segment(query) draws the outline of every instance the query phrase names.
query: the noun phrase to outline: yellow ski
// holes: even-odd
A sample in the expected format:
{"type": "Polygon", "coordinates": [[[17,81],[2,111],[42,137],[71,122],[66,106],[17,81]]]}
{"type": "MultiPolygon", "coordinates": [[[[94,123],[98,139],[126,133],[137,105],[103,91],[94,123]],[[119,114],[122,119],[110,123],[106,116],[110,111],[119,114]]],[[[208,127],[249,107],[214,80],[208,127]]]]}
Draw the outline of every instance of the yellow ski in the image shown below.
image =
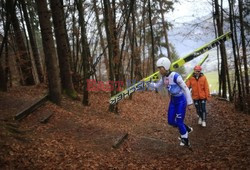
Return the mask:
{"type": "MultiPolygon", "coordinates": [[[[222,43],[231,38],[231,32],[227,32],[219,37],[195,50],[195,51],[172,63],[170,69],[172,71],[182,66],[186,63],[190,61],[204,53],[216,46],[222,43]]],[[[159,79],[159,70],[151,75],[145,78],[139,82],[133,85],[121,92],[111,97],[110,102],[112,105],[117,103],[123,99],[130,95],[136,91],[142,90],[145,88],[146,84],[153,80],[159,79]]]]}
{"type": "MultiPolygon", "coordinates": [[[[208,58],[209,54],[207,54],[197,65],[201,66],[206,60],[208,58]]],[[[184,82],[185,82],[193,75],[194,71],[193,71],[189,74],[188,75],[185,79],[184,82]]]]}

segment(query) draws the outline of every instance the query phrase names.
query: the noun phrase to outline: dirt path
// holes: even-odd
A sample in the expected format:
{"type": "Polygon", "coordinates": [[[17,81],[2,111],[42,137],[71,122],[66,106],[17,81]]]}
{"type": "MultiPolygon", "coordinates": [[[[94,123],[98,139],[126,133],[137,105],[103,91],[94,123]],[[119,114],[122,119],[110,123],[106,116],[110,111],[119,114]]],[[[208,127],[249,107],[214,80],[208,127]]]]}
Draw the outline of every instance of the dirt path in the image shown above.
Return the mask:
{"type": "MultiPolygon", "coordinates": [[[[166,124],[166,107],[168,102],[168,98],[152,92],[138,93],[134,95],[132,101],[126,100],[121,103],[119,115],[115,115],[107,111],[108,99],[109,95],[104,93],[95,94],[91,94],[90,97],[91,106],[87,107],[83,107],[80,101],[74,101],[64,98],[61,108],[48,102],[32,114],[20,122],[13,121],[12,118],[16,112],[33,101],[35,92],[38,92],[37,87],[33,87],[28,93],[23,90],[13,90],[8,93],[0,93],[0,147],[0,169],[171,169],[175,168],[184,169],[248,169],[250,166],[250,145],[249,141],[250,131],[250,116],[235,112],[233,108],[232,104],[212,98],[208,103],[208,113],[207,127],[203,128],[197,125],[197,119],[195,111],[188,112],[186,116],[186,123],[194,128],[194,132],[190,136],[193,151],[179,146],[178,135],[178,131],[166,124]],[[117,139],[125,133],[129,133],[128,138],[117,150],[111,147],[117,139]],[[43,117],[50,113],[54,114],[46,125],[39,122],[43,117]]],[[[39,94],[45,92],[40,89],[39,94]]]]}

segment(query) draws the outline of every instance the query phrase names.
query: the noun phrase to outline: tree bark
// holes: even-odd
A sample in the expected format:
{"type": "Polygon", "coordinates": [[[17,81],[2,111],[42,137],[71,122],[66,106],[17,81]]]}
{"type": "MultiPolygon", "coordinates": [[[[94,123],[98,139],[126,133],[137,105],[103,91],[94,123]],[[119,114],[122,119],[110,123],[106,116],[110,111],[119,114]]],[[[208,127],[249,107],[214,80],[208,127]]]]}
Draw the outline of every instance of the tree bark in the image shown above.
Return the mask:
{"type": "Polygon", "coordinates": [[[42,70],[42,66],[38,50],[37,45],[35,38],[35,36],[33,34],[30,22],[29,17],[26,6],[25,0],[19,0],[19,1],[22,6],[22,8],[26,24],[28,33],[31,46],[33,55],[34,56],[35,64],[37,70],[39,81],[42,82],[44,81],[44,78],[42,70]]]}
{"type": "MultiPolygon", "coordinates": [[[[143,51],[143,77],[145,77],[147,73],[147,69],[146,56],[146,50],[145,45],[146,47],[146,31],[145,24],[146,26],[145,22],[145,18],[144,17],[142,18],[142,22],[143,30],[142,28],[143,32],[143,41],[142,45],[143,51]]],[[[144,16],[146,13],[146,0],[143,1],[143,6],[142,13],[143,15],[141,16],[144,16]]]]}
{"type": "Polygon", "coordinates": [[[66,28],[65,23],[65,16],[63,6],[63,2],[60,0],[50,0],[50,4],[52,11],[52,15],[56,40],[57,48],[57,55],[58,53],[60,71],[61,83],[64,94],[65,93],[72,98],[75,99],[77,98],[77,95],[74,89],[73,83],[72,81],[72,77],[70,65],[70,60],[71,56],[70,52],[70,48],[68,45],[68,41],[66,28]]]}
{"type": "MultiPolygon", "coordinates": [[[[235,72],[236,80],[238,91],[238,101],[242,101],[243,97],[242,99],[242,92],[240,80],[239,63],[239,56],[236,54],[235,39],[234,33],[235,35],[234,28],[232,28],[236,25],[233,24],[233,18],[232,14],[233,6],[233,2],[230,0],[228,0],[229,6],[229,13],[230,27],[232,34],[233,34],[231,38],[232,40],[233,53],[234,59],[235,72]]],[[[242,106],[241,102],[236,102],[236,103],[241,105],[240,107],[242,110],[242,106]]]]}
{"type": "MultiPolygon", "coordinates": [[[[225,44],[223,43],[220,44],[221,63],[221,73],[222,91],[222,96],[223,98],[227,98],[227,84],[228,86],[228,91],[230,100],[232,100],[231,94],[231,90],[230,81],[228,70],[227,57],[226,53],[225,44]]],[[[218,0],[215,0],[215,13],[217,25],[218,32],[218,36],[224,35],[223,34],[223,20],[221,20],[222,16],[222,12],[220,16],[220,12],[219,7],[218,0]]]]}
{"type": "MultiPolygon", "coordinates": [[[[238,38],[237,31],[236,27],[237,27],[236,19],[234,11],[234,4],[232,4],[232,21],[234,26],[233,27],[233,36],[235,37],[234,41],[235,40],[236,54],[239,59],[240,57],[238,38]]],[[[244,99],[245,97],[245,93],[244,82],[242,70],[242,64],[241,60],[238,60],[239,75],[240,79],[241,91],[242,93],[241,94],[244,99]]]]}
{"type": "MultiPolygon", "coordinates": [[[[123,53],[125,45],[125,43],[127,38],[126,34],[127,36],[127,32],[129,27],[130,16],[133,10],[134,5],[135,1],[136,0],[131,0],[129,5],[129,9],[127,11],[127,9],[125,10],[126,16],[125,14],[126,18],[126,21],[124,33],[122,43],[120,52],[120,56],[118,57],[120,57],[118,69],[118,73],[120,74],[121,72],[121,75],[124,71],[122,67],[122,63],[123,53]],[[123,71],[120,71],[121,70],[123,71]]],[[[125,0],[124,3],[124,8],[127,8],[127,1],[125,0]]],[[[130,60],[133,61],[133,59],[130,60]]],[[[125,57],[124,58],[125,60],[125,57]]]]}
{"type": "Polygon", "coordinates": [[[93,0],[93,5],[96,17],[97,26],[98,30],[98,33],[100,37],[100,44],[104,53],[104,62],[107,73],[107,78],[109,78],[109,71],[108,58],[107,54],[105,50],[105,45],[103,35],[101,28],[101,23],[99,18],[98,9],[96,3],[97,3],[96,0],[93,0]]]}
{"type": "Polygon", "coordinates": [[[134,46],[134,55],[135,69],[135,73],[134,71],[135,78],[137,82],[141,80],[143,77],[142,78],[141,67],[141,53],[139,47],[138,49],[137,39],[136,18],[135,19],[136,11],[135,9],[137,9],[136,7],[136,3],[133,3],[134,7],[132,11],[132,22],[133,26],[132,29],[133,27],[132,35],[134,36],[132,36],[134,43],[133,42],[134,46]]]}
{"type": "Polygon", "coordinates": [[[51,17],[49,11],[47,7],[48,5],[46,1],[47,0],[36,0],[37,7],[39,19],[41,30],[42,36],[42,40],[45,57],[46,67],[48,76],[49,90],[49,97],[51,101],[59,105],[61,101],[61,89],[60,82],[59,69],[55,46],[54,43],[52,29],[52,24],[50,20],[51,17]]]}
{"type": "Polygon", "coordinates": [[[89,105],[89,94],[87,90],[87,81],[90,77],[89,73],[90,69],[89,62],[90,64],[90,51],[88,41],[87,42],[86,28],[84,16],[84,12],[82,7],[83,5],[82,0],[78,0],[77,2],[77,6],[79,14],[79,24],[81,28],[81,35],[82,47],[82,51],[83,69],[83,73],[84,77],[83,84],[83,97],[82,104],[86,106],[89,105]]]}
{"type": "Polygon", "coordinates": [[[4,36],[2,37],[2,41],[0,49],[0,91],[8,92],[7,91],[7,73],[5,68],[7,68],[8,62],[7,63],[8,55],[8,35],[10,27],[11,21],[11,14],[13,13],[15,6],[16,2],[13,3],[13,1],[9,1],[7,2],[6,3],[6,8],[5,6],[6,16],[6,22],[4,26],[4,36]],[[5,46],[6,53],[5,54],[5,59],[3,56],[3,52],[5,46]]]}
{"type": "MultiPolygon", "coordinates": [[[[109,61],[109,79],[111,82],[115,82],[115,75],[116,65],[117,63],[115,57],[115,44],[114,27],[113,18],[111,9],[110,2],[109,0],[103,0],[104,8],[104,20],[107,40],[108,42],[109,61]]],[[[109,107],[109,111],[117,113],[117,109],[118,111],[117,105],[111,105],[110,103],[109,107]]],[[[111,91],[111,96],[113,96],[116,94],[115,87],[115,85],[113,85],[114,90],[113,88],[111,91]]]]}
{"type": "Polygon", "coordinates": [[[162,30],[165,40],[166,46],[168,57],[170,60],[171,62],[172,60],[171,52],[170,50],[168,36],[168,32],[165,20],[163,8],[162,9],[163,5],[162,0],[159,0],[160,5],[160,9],[162,22],[162,27],[163,25],[162,30]]]}
{"type": "Polygon", "coordinates": [[[3,58],[0,58],[0,91],[7,92],[7,80],[6,82],[7,78],[7,75],[5,67],[7,67],[6,64],[8,64],[4,61],[5,59],[5,57],[1,57],[3,58]]]}
{"type": "Polygon", "coordinates": [[[20,58],[19,65],[20,63],[21,72],[22,70],[23,85],[34,85],[35,83],[35,82],[32,71],[32,66],[31,59],[28,54],[27,49],[25,45],[25,42],[23,38],[22,33],[17,16],[16,17],[16,12],[14,9],[14,11],[11,15],[11,22],[13,26],[15,37],[16,44],[18,49],[18,53],[20,58]]]}
{"type": "MultiPolygon", "coordinates": [[[[218,94],[219,96],[223,96],[221,94],[221,88],[222,84],[221,79],[220,62],[219,56],[220,50],[218,46],[216,47],[217,49],[217,61],[218,61],[217,65],[218,69],[217,67],[218,73],[219,88],[218,91],[219,89],[218,94]]],[[[214,15],[213,16],[213,25],[215,32],[215,38],[219,37],[218,36],[216,22],[216,18],[217,16],[215,14],[215,3],[216,2],[212,1],[212,11],[214,15]]]]}
{"type": "MultiPolygon", "coordinates": [[[[72,68],[74,73],[78,72],[77,71],[77,66],[76,59],[77,61],[76,56],[77,58],[76,52],[76,48],[75,37],[77,37],[78,28],[77,30],[76,26],[75,11],[76,11],[75,6],[76,6],[74,2],[73,5],[73,10],[71,18],[72,18],[72,63],[71,68],[72,68]]],[[[73,82],[73,79],[72,80],[73,82]]],[[[74,85],[74,82],[73,83],[74,85]]]]}
{"type": "Polygon", "coordinates": [[[155,47],[154,42],[154,36],[153,29],[152,20],[152,16],[151,5],[150,0],[148,0],[149,19],[150,27],[151,43],[151,47],[152,45],[151,50],[152,64],[153,72],[157,71],[156,70],[155,67],[155,52],[154,45],[155,47]]]}
{"type": "Polygon", "coordinates": [[[245,37],[245,32],[243,18],[243,9],[242,0],[238,0],[239,11],[240,17],[240,25],[241,35],[242,47],[243,57],[244,67],[245,81],[246,93],[248,94],[250,93],[249,84],[249,78],[247,62],[246,48],[245,37]]]}
{"type": "MultiPolygon", "coordinates": [[[[128,26],[128,32],[130,44],[131,52],[131,62],[130,67],[131,65],[130,74],[130,86],[134,84],[135,83],[134,80],[134,65],[135,51],[135,47],[134,34],[132,30],[131,29],[131,24],[129,21],[128,26]]],[[[129,97],[130,101],[132,99],[132,95],[133,95],[132,93],[129,97]]]]}

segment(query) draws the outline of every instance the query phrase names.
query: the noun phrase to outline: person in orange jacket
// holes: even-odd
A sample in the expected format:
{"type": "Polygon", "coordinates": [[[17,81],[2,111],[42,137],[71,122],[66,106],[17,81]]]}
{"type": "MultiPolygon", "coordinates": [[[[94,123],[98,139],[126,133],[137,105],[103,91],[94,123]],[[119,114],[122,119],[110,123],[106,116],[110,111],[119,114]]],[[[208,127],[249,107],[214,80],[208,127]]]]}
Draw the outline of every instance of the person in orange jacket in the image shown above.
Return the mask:
{"type": "Polygon", "coordinates": [[[206,118],[207,114],[206,107],[206,101],[209,99],[210,95],[208,83],[206,77],[201,71],[202,70],[201,66],[198,66],[198,65],[194,67],[194,72],[192,77],[190,77],[186,83],[188,87],[192,89],[192,98],[194,102],[198,116],[199,116],[198,123],[199,124],[203,127],[206,127],[206,118]]]}

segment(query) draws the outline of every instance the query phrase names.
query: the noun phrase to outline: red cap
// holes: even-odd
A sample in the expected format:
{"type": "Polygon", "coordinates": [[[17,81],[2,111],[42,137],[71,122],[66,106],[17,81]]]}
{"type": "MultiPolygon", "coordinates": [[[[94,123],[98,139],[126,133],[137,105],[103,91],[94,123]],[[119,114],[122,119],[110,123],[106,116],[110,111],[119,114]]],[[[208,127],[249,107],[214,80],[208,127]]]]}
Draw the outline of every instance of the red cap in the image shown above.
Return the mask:
{"type": "Polygon", "coordinates": [[[194,67],[194,70],[197,71],[201,71],[202,69],[202,67],[198,65],[194,67]]]}

